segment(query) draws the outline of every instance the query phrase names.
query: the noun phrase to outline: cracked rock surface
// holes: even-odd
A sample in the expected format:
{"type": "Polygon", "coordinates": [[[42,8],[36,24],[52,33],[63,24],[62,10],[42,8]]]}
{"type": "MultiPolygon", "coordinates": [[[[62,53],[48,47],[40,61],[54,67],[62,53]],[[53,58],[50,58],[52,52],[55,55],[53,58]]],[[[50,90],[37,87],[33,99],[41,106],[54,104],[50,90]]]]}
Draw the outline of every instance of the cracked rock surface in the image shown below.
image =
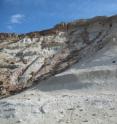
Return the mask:
{"type": "Polygon", "coordinates": [[[0,105],[0,123],[5,124],[49,124],[47,123],[56,124],[116,124],[117,122],[117,53],[117,15],[112,17],[96,17],[92,19],[85,20],[73,22],[66,24],[61,24],[57,25],[52,29],[39,32],[34,32],[26,34],[19,35],[13,34],[8,34],[0,33],[0,91],[1,96],[0,105]]]}

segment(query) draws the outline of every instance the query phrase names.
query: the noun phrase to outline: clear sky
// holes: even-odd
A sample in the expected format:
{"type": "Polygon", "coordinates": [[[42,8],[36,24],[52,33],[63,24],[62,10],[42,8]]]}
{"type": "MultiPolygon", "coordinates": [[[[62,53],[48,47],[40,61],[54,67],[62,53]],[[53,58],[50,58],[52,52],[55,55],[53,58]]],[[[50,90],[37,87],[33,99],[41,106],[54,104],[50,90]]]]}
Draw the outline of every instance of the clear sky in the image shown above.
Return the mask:
{"type": "Polygon", "coordinates": [[[117,14],[117,0],[0,0],[0,32],[10,32],[23,33],[27,32],[36,31],[49,28],[60,22],[67,22],[78,19],[85,18],[89,18],[94,16],[103,15],[108,15],[106,16],[117,14]]]}

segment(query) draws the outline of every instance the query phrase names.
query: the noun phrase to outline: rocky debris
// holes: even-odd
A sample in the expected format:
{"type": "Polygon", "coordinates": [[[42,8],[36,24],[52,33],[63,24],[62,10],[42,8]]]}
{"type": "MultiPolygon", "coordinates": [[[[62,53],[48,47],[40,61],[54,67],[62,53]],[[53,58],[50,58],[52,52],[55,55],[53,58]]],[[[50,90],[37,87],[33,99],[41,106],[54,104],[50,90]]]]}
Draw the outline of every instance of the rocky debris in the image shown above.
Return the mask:
{"type": "Polygon", "coordinates": [[[116,33],[115,33],[117,26],[117,16],[114,16],[110,17],[98,17],[91,19],[85,20],[81,20],[69,23],[62,23],[58,25],[51,29],[38,32],[35,32],[24,34],[19,35],[15,34],[7,34],[1,33],[0,36],[1,40],[0,45],[1,51],[0,49],[1,55],[5,54],[6,56],[7,57],[2,56],[0,67],[1,71],[1,76],[0,80],[1,84],[1,94],[7,95],[9,94],[10,95],[21,91],[34,85],[38,82],[49,78],[64,71],[74,64],[78,62],[84,58],[90,56],[101,49],[115,38],[116,40],[116,33]],[[3,65],[1,64],[6,62],[6,59],[8,61],[7,65],[3,65]]]}
{"type": "MultiPolygon", "coordinates": [[[[0,100],[0,123],[5,124],[49,124],[47,123],[54,124],[113,124],[117,123],[117,77],[116,71],[117,73],[117,68],[116,63],[112,63],[113,60],[117,62],[117,48],[116,35],[112,35],[109,31],[101,33],[93,33],[97,36],[90,35],[89,39],[94,39],[95,42],[92,43],[88,42],[89,46],[82,44],[82,39],[80,39],[79,45],[74,45],[70,44],[70,48],[65,49],[62,60],[58,60],[61,64],[54,69],[54,67],[59,56],[61,57],[61,51],[55,51],[54,55],[49,52],[47,56],[46,54],[48,50],[43,52],[43,49],[41,49],[39,45],[35,48],[35,52],[37,50],[37,54],[34,56],[27,56],[27,52],[30,51],[29,54],[33,51],[30,46],[23,51],[21,46],[21,50],[15,51],[13,50],[12,52],[5,49],[4,51],[7,52],[7,58],[5,52],[5,57],[8,60],[4,60],[4,55],[0,61],[5,61],[11,60],[12,56],[8,57],[11,53],[15,56],[13,60],[20,66],[16,69],[12,69],[12,73],[20,71],[21,68],[28,67],[23,74],[24,77],[21,77],[19,81],[21,82],[25,80],[30,79],[34,73],[34,80],[39,77],[39,79],[44,81],[35,81],[35,84],[39,85],[30,84],[34,87],[29,88],[25,91],[7,98],[0,100]],[[42,65],[40,65],[40,73],[44,79],[45,72],[49,71],[49,73],[56,73],[65,67],[64,64],[70,62],[71,64],[72,59],[77,63],[69,67],[69,69],[65,69],[65,71],[54,76],[52,76],[47,80],[40,79],[39,72],[35,77],[35,72],[38,71],[39,63],[37,62],[39,59],[35,62],[31,65],[32,60],[36,60],[37,56],[43,57],[44,53],[46,56],[46,58],[43,58],[43,61],[41,60],[42,65]],[[24,59],[28,59],[27,64],[23,64],[23,63],[19,58],[20,54],[17,58],[15,55],[19,52],[22,52],[24,59]],[[55,63],[51,67],[52,71],[44,68],[45,67],[50,67],[50,62],[55,63]],[[78,56],[81,56],[78,62],[76,60],[78,56]],[[83,49],[79,51],[81,52],[77,52],[80,47],[83,49]],[[103,42],[100,42],[100,38],[103,39],[103,42]],[[37,49],[40,49],[42,52],[39,52],[37,49]],[[76,52],[72,48],[76,48],[76,52]],[[28,77],[30,74],[31,73],[31,77],[28,77]],[[64,56],[68,58],[64,59],[64,57],[64,56]],[[30,63],[31,66],[28,66],[30,63]],[[70,54],[72,55],[70,58],[70,54]]],[[[32,41],[33,47],[38,43],[32,41]]],[[[76,39],[79,37],[78,34],[70,33],[75,35],[72,37],[78,36],[76,39]]],[[[70,41],[75,42],[74,38],[70,41]]],[[[17,88],[21,87],[15,87],[14,92],[17,88]]],[[[46,76],[50,75],[47,72],[46,76]]],[[[17,77],[14,83],[15,84],[17,80],[17,77]]],[[[18,91],[22,91],[22,86],[20,90],[18,91]]],[[[9,68],[9,73],[11,70],[9,68]]],[[[2,81],[0,84],[2,85],[2,81]]]]}
{"type": "Polygon", "coordinates": [[[14,33],[0,33],[0,41],[2,41],[6,40],[11,41],[9,40],[13,41],[16,40],[14,41],[18,40],[18,35],[14,33]]]}
{"type": "Polygon", "coordinates": [[[0,105],[0,121],[4,124],[14,123],[18,123],[33,124],[33,123],[37,124],[39,123],[46,124],[50,122],[57,124],[63,123],[62,124],[68,123],[72,124],[72,123],[76,124],[81,123],[88,123],[90,124],[104,122],[102,123],[108,124],[111,122],[114,124],[116,123],[116,115],[117,109],[110,110],[110,108],[115,107],[117,107],[117,105],[116,96],[109,95],[105,97],[105,94],[101,95],[102,94],[89,94],[81,95],[80,93],[74,94],[76,93],[71,92],[71,94],[67,92],[66,93],[68,96],[64,98],[60,96],[66,92],[62,91],[60,91],[59,95],[45,94],[41,94],[41,92],[37,92],[35,89],[36,94],[35,92],[33,97],[30,95],[32,91],[31,90],[22,94],[25,94],[24,98],[21,94],[9,98],[1,100],[0,105]],[[84,109],[84,111],[80,111],[80,109],[76,107],[79,105],[84,109]],[[41,95],[41,99],[39,103],[37,98],[40,93],[41,95]],[[87,104],[85,101],[86,97],[89,101],[87,104]],[[28,98],[31,98],[31,101],[28,101],[28,98]],[[111,105],[109,101],[113,101],[111,105]],[[115,104],[113,100],[115,99],[115,104]],[[15,101],[12,99],[15,98],[15,101]],[[94,114],[95,111],[95,116],[94,114]]]}

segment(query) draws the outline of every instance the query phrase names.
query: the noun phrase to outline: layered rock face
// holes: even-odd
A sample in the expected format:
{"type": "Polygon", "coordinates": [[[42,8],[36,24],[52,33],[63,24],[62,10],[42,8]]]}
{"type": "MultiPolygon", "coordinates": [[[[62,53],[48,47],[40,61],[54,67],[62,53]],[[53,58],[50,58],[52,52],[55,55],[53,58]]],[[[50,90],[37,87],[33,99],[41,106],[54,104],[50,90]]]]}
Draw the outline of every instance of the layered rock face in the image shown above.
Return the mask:
{"type": "Polygon", "coordinates": [[[60,24],[51,29],[39,32],[34,32],[26,34],[19,35],[15,34],[7,34],[1,33],[0,36],[0,88],[0,92],[1,96],[5,96],[13,94],[22,91],[22,90],[32,86],[38,82],[44,80],[64,71],[65,70],[75,63],[80,61],[83,57],[90,56],[105,46],[109,42],[114,39],[115,40],[116,39],[117,17],[113,16],[114,17],[97,17],[92,19],[86,20],[81,20],[65,24],[65,23],[60,24]]]}

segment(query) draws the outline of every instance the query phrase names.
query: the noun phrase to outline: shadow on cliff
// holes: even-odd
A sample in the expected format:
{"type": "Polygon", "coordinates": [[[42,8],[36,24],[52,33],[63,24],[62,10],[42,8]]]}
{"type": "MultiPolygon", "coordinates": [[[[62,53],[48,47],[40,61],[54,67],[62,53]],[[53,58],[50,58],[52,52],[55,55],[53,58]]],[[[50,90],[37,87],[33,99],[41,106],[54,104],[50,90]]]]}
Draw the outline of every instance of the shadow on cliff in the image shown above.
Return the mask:
{"type": "Polygon", "coordinates": [[[69,75],[63,75],[55,76],[45,81],[40,82],[39,85],[38,85],[32,89],[36,90],[45,91],[45,92],[52,91],[61,90],[65,89],[68,90],[85,89],[90,88],[93,84],[94,83],[80,82],[78,79],[78,77],[72,74],[67,74],[69,75]]]}

